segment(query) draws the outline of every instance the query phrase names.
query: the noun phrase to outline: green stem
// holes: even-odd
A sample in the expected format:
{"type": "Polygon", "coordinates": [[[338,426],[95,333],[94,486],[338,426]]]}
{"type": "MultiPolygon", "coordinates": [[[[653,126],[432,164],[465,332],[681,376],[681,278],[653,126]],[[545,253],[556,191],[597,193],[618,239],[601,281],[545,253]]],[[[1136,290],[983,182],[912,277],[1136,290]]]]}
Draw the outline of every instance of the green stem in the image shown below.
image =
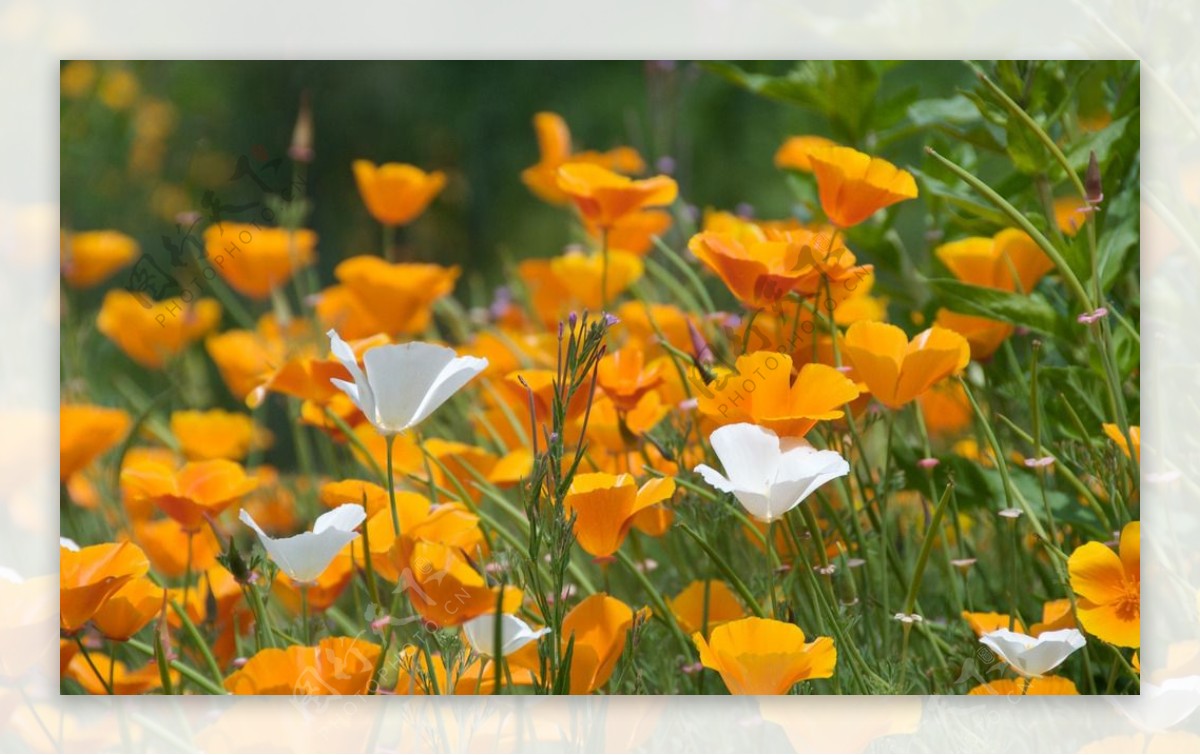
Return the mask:
{"type": "MultiPolygon", "coordinates": [[[[177,660],[171,660],[168,665],[173,669],[205,691],[211,694],[222,695],[228,694],[221,684],[216,684],[191,667],[177,660]]],[[[125,642],[126,646],[138,651],[149,657],[154,657],[154,649],[140,640],[130,638],[125,642]]]]}

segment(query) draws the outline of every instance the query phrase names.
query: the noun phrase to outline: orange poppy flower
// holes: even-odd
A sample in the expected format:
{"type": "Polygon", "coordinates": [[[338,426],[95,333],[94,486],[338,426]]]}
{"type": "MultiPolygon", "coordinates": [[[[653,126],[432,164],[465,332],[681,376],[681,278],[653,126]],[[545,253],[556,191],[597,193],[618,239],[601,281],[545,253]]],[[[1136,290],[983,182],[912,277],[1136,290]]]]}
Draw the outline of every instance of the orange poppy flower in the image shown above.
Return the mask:
{"type": "Polygon", "coordinates": [[[817,183],[821,206],[830,221],[841,228],[847,228],[859,224],[879,210],[901,201],[914,198],[919,194],[913,175],[880,158],[870,156],[848,147],[833,146],[810,150],[808,154],[817,183]]]}
{"type": "Polygon", "coordinates": [[[873,396],[890,408],[896,409],[915,399],[939,381],[964,369],[970,359],[970,347],[962,335],[936,326],[919,334],[910,342],[900,328],[889,324],[873,322],[859,322],[851,326],[844,337],[843,352],[861,380],[867,384],[873,396]]]}
{"type": "MultiPolygon", "coordinates": [[[[138,695],[161,687],[161,675],[156,662],[152,660],[140,667],[131,670],[124,662],[114,660],[106,654],[93,651],[89,653],[91,663],[81,654],[73,655],[67,667],[66,676],[78,682],[89,695],[104,695],[108,694],[106,685],[112,680],[112,691],[114,695],[138,695]]],[[[169,673],[173,686],[179,683],[179,673],[171,669],[169,673]]]]}
{"type": "Polygon", "coordinates": [[[858,397],[860,392],[855,383],[837,369],[821,364],[805,364],[792,382],[792,360],[788,355],[770,351],[760,351],[738,357],[735,373],[720,369],[715,380],[703,389],[696,385],[698,410],[719,425],[747,422],[768,428],[781,437],[803,437],[818,421],[837,419],[844,415],[843,406],[858,397]]]}
{"type": "MultiPolygon", "coordinates": [[[[492,660],[477,656],[464,665],[456,665],[455,679],[451,682],[445,659],[439,653],[427,654],[411,644],[401,650],[398,662],[399,673],[393,690],[395,694],[406,695],[489,695],[495,693],[495,666],[492,660]],[[433,678],[429,678],[431,669],[433,678]]],[[[509,687],[509,678],[513,687],[532,686],[535,681],[534,674],[530,669],[517,665],[511,656],[508,660],[509,669],[502,682],[505,688],[509,687]]]]}
{"type": "Polygon", "coordinates": [[[698,329],[699,324],[695,316],[674,305],[651,303],[631,300],[620,305],[616,311],[620,322],[614,329],[625,330],[629,335],[629,343],[641,347],[648,359],[667,354],[661,345],[662,340],[680,350],[687,352],[691,350],[691,339],[688,322],[698,329]]]}
{"type": "MultiPolygon", "coordinates": [[[[390,508],[385,502],[385,507],[372,514],[362,528],[370,542],[370,557],[373,570],[378,577],[392,583],[398,582],[402,570],[392,559],[391,552],[396,542],[395,528],[391,517],[390,508]]],[[[428,498],[417,493],[408,491],[396,491],[397,515],[402,533],[411,533],[416,526],[430,517],[432,505],[428,498]]],[[[365,544],[355,549],[355,558],[357,563],[364,566],[366,555],[365,544]]],[[[470,541],[464,538],[455,542],[471,545],[470,541]]]]}
{"type": "Polygon", "coordinates": [[[257,299],[267,299],[274,290],[285,285],[296,271],[315,262],[317,236],[312,230],[302,229],[293,231],[282,228],[268,228],[250,224],[223,222],[209,227],[204,234],[204,239],[207,259],[211,266],[233,289],[246,296],[257,299]]]}
{"type": "Polygon", "coordinates": [[[576,206],[585,220],[600,229],[610,229],[623,217],[650,207],[666,206],[674,202],[678,191],[676,182],[668,176],[661,175],[639,180],[631,179],[596,165],[584,163],[569,163],[559,168],[557,178],[557,186],[576,206]]]}
{"type": "Polygon", "coordinates": [[[593,164],[625,174],[637,174],[645,170],[645,165],[639,154],[630,147],[619,147],[603,153],[591,151],[572,153],[571,137],[567,124],[561,116],[551,112],[539,112],[534,117],[533,122],[539,148],[540,158],[538,163],[522,171],[521,177],[526,186],[542,200],[552,204],[566,204],[570,200],[558,184],[558,169],[567,162],[593,164]]]}
{"type": "Polygon", "coordinates": [[[786,694],[793,685],[803,680],[829,678],[834,674],[837,656],[833,640],[827,637],[819,637],[811,643],[806,643],[803,631],[795,625],[770,619],[750,617],[725,624],[713,630],[708,642],[698,632],[691,636],[699,651],[701,663],[706,667],[718,671],[731,694],[770,695],[786,694]]]}
{"type": "Polygon", "coordinates": [[[1063,196],[1055,199],[1053,203],[1053,212],[1056,224],[1061,232],[1068,237],[1074,237],[1087,221],[1091,213],[1091,208],[1085,200],[1074,196],[1063,196]]]}
{"type": "MultiPolygon", "coordinates": [[[[488,585],[486,578],[474,568],[461,549],[435,542],[402,537],[393,547],[391,555],[412,604],[428,625],[439,627],[456,626],[479,615],[496,611],[498,589],[488,585]]],[[[507,589],[504,593],[503,612],[514,612],[520,605],[523,596],[519,590],[507,589]]]]}
{"type": "Polygon", "coordinates": [[[1076,549],[1067,561],[1071,586],[1077,597],[1077,611],[1078,619],[1084,630],[1104,641],[1119,646],[1136,648],[1140,646],[1140,523],[1135,521],[1126,525],[1121,534],[1118,554],[1102,543],[1090,542],[1076,549]]]}
{"type": "Polygon", "coordinates": [[[1061,677],[1053,676],[1046,676],[1037,678],[996,679],[977,686],[968,691],[968,695],[1075,695],[1079,694],[1075,685],[1071,680],[1061,677]]]}
{"type": "Polygon", "coordinates": [[[324,289],[314,297],[314,311],[316,319],[325,329],[334,329],[347,339],[362,339],[382,332],[384,328],[373,316],[365,304],[346,285],[333,285],[324,289]]]}
{"type": "MultiPolygon", "coordinates": [[[[1106,436],[1112,440],[1120,449],[1128,459],[1130,455],[1129,442],[1116,424],[1104,423],[1102,428],[1106,436]]],[[[1132,424],[1129,428],[1129,435],[1133,445],[1134,456],[1140,464],[1140,427],[1132,424]]]]}
{"type": "Polygon", "coordinates": [[[104,602],[92,617],[92,621],[96,628],[107,638],[119,641],[126,641],[159,615],[163,607],[165,590],[146,577],[137,577],[127,582],[104,602]]]}
{"type": "Polygon", "coordinates": [[[970,426],[973,413],[963,387],[955,381],[943,381],[936,384],[918,397],[918,402],[928,433],[935,437],[949,436],[961,431],[970,426]]]}
{"type": "MultiPolygon", "coordinates": [[[[363,506],[369,517],[380,511],[389,509],[389,497],[385,488],[371,482],[353,479],[322,483],[318,493],[318,498],[324,507],[332,509],[345,503],[357,503],[363,506]]],[[[430,506],[426,499],[426,509],[430,506]]]]}
{"type": "Polygon", "coordinates": [[[557,302],[560,309],[565,304],[572,310],[585,309],[594,311],[602,308],[605,301],[613,301],[623,292],[643,276],[644,264],[635,254],[610,248],[607,254],[607,279],[604,272],[604,255],[597,253],[586,253],[579,251],[570,251],[549,261],[550,269],[567,295],[567,299],[557,302]]]}
{"type": "MultiPolygon", "coordinates": [[[[319,612],[324,611],[333,605],[349,585],[354,575],[354,561],[351,557],[352,547],[360,550],[361,546],[352,543],[334,558],[313,584],[306,585],[308,603],[311,610],[319,612]]],[[[302,609],[299,585],[281,570],[272,584],[272,591],[284,608],[294,614],[299,614],[302,609]]]]}
{"type": "Polygon", "coordinates": [[[257,484],[257,478],[247,476],[242,466],[232,461],[218,459],[188,463],[176,470],[164,464],[152,461],[124,468],[120,479],[127,485],[132,497],[151,501],[190,533],[198,532],[205,523],[206,516],[217,516],[240,498],[254,490],[257,484]]]}
{"type": "Polygon", "coordinates": [[[148,308],[137,295],[121,289],[107,291],[97,318],[97,329],[115,343],[124,353],[140,365],[149,369],[160,369],[170,357],[174,357],[217,325],[221,316],[221,306],[213,299],[202,299],[186,304],[180,298],[153,303],[148,308]]]}
{"type": "Polygon", "coordinates": [[[72,288],[80,289],[93,287],[107,279],[117,271],[131,263],[139,253],[139,246],[134,239],[118,231],[105,230],[63,234],[60,266],[62,276],[72,288]]]}
{"type": "Polygon", "coordinates": [[[251,450],[265,447],[269,442],[269,437],[265,430],[256,427],[250,416],[216,409],[207,411],[180,411],[172,413],[170,419],[171,432],[179,442],[185,457],[192,460],[225,459],[239,461],[245,458],[251,450]]]}
{"type": "Polygon", "coordinates": [[[147,573],[150,565],[141,549],[129,542],[121,542],[89,546],[76,551],[60,547],[60,629],[68,634],[76,632],[95,615],[104,602],[130,581],[147,573]]]}
{"type": "MultiPolygon", "coordinates": [[[[363,255],[343,260],[335,269],[335,276],[370,315],[381,331],[391,334],[419,334],[429,326],[434,302],[451,293],[461,272],[460,268],[420,263],[391,263],[372,255],[363,255]]],[[[342,324],[321,318],[325,327],[340,328],[342,324]]],[[[356,338],[351,332],[339,330],[345,338],[356,338]]]]}
{"type": "Polygon", "coordinates": [[[240,695],[359,695],[368,693],[373,671],[382,649],[376,644],[350,637],[330,637],[321,640],[315,647],[293,645],[286,649],[270,648],[258,651],[242,668],[225,679],[224,686],[229,693],[240,695]]]}
{"type": "Polygon", "coordinates": [[[1042,618],[1041,622],[1033,624],[1030,630],[1030,635],[1035,637],[1045,632],[1077,627],[1070,599],[1047,600],[1043,605],[1042,618]]]}
{"type": "Polygon", "coordinates": [[[745,218],[730,212],[707,209],[704,214],[702,230],[729,236],[743,243],[765,239],[769,231],[786,231],[800,229],[804,227],[799,221],[794,218],[779,220],[754,220],[745,218]]]}
{"type": "Polygon", "coordinates": [[[574,530],[579,546],[594,556],[601,557],[609,556],[618,550],[632,524],[633,517],[640,511],[670,498],[675,492],[674,478],[655,478],[638,488],[632,476],[623,474],[615,476],[603,472],[576,474],[563,502],[568,516],[573,512],[576,516],[574,530]]]}
{"type": "Polygon", "coordinates": [[[661,383],[663,379],[664,362],[657,361],[647,366],[644,353],[638,347],[626,347],[606,354],[600,361],[597,368],[597,384],[613,402],[620,411],[628,411],[634,408],[642,397],[661,383]]]}
{"type": "Polygon", "coordinates": [[[591,694],[607,683],[625,646],[627,634],[633,623],[634,613],[627,604],[606,594],[596,594],[587,598],[565,615],[562,625],[561,645],[563,653],[573,638],[572,660],[570,672],[570,695],[591,694]]]}
{"type": "Polygon", "coordinates": [[[446,177],[441,171],[427,172],[409,164],[387,163],[377,166],[372,162],[362,159],[353,161],[352,168],[360,194],[370,214],[383,225],[392,226],[407,225],[421,215],[432,200],[444,188],[446,177]]]}
{"type": "Polygon", "coordinates": [[[726,583],[718,580],[693,581],[680,594],[668,601],[669,608],[684,632],[690,635],[700,633],[706,625],[710,636],[712,630],[722,625],[746,617],[745,609],[726,583]],[[705,611],[707,602],[707,618],[705,611]]]}
{"type": "Polygon", "coordinates": [[[131,424],[131,419],[126,411],[85,404],[61,404],[60,409],[60,480],[67,480],[82,470],[124,438],[131,424]]]}
{"type": "Polygon", "coordinates": [[[269,379],[272,372],[285,361],[287,346],[285,338],[298,334],[305,325],[300,321],[295,321],[287,328],[281,328],[273,314],[261,317],[255,330],[229,330],[206,338],[205,347],[230,391],[238,400],[245,400],[249,394],[269,379]]]}
{"type": "MultiPolygon", "coordinates": [[[[654,238],[663,236],[672,224],[672,218],[669,212],[657,209],[649,209],[628,214],[615,221],[613,225],[608,229],[607,242],[610,250],[622,250],[640,256],[646,256],[654,246],[654,238]]],[[[602,238],[602,228],[585,218],[585,228],[590,236],[598,240],[602,238]]]]}
{"type": "Polygon", "coordinates": [[[821,136],[813,135],[789,136],[774,155],[774,163],[776,167],[795,170],[808,173],[813,171],[811,160],[811,153],[816,150],[837,146],[836,142],[821,136]]]}
{"type": "MultiPolygon", "coordinates": [[[[1010,615],[993,612],[976,612],[962,611],[962,617],[977,637],[981,637],[985,634],[1001,629],[1010,630],[1010,615]]],[[[1015,619],[1012,624],[1012,632],[1025,633],[1024,625],[1019,619],[1015,619]]]]}
{"type": "MultiPolygon", "coordinates": [[[[133,524],[133,535],[139,546],[143,548],[154,570],[165,577],[178,578],[184,576],[187,570],[187,543],[189,535],[178,522],[170,518],[134,520],[133,524]]],[[[210,528],[203,528],[192,537],[192,572],[203,571],[215,565],[217,555],[222,551],[219,543],[210,528]]]]}

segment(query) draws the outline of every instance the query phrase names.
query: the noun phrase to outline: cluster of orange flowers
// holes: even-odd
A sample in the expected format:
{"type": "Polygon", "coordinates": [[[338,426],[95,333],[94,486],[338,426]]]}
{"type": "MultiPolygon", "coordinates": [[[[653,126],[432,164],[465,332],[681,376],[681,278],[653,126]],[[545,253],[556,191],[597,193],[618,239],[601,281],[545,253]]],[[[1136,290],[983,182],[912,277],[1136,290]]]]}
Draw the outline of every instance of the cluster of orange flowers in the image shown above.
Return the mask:
{"type": "MultiPolygon", "coordinates": [[[[543,112],[534,118],[541,158],[520,177],[538,198],[572,208],[593,248],[519,263],[513,288],[497,298],[484,327],[466,327],[453,344],[459,354],[487,361],[461,407],[450,406],[415,429],[386,433],[366,402],[357,369],[379,388],[371,351],[435,336],[434,308],[449,307],[460,269],[362,254],[337,263],[335,284],[297,299],[311,314],[289,311],[285,292],[317,258],[317,235],[303,228],[266,228],[227,222],[204,233],[205,253],[222,284],[251,302],[270,302],[271,312],[239,328],[221,329],[223,310],[214,297],[146,303],[125,290],[109,290],[97,316],[97,329],[142,369],[164,371],[200,342],[232,398],[252,409],[280,394],[294,407],[295,430],[337,452],[337,465],[312,474],[285,473],[259,461],[275,439],[247,411],[179,410],[162,426],[119,410],[75,402],[62,404],[61,477],[72,505],[93,511],[109,541],[84,547],[64,540],[61,571],[62,671],[90,693],[138,693],[168,685],[205,689],[192,665],[214,669],[222,689],[235,694],[366,693],[384,680],[395,693],[492,693],[502,687],[546,687],[557,661],[570,657],[563,692],[592,693],[608,685],[633,633],[654,617],[691,639],[691,652],[735,694],[783,694],[802,681],[834,677],[839,655],[834,642],[761,610],[728,580],[697,580],[648,610],[596,589],[573,570],[572,588],[589,593],[565,612],[555,637],[539,635],[495,659],[490,643],[471,643],[474,621],[520,616],[515,642],[551,620],[512,580],[521,570],[498,556],[522,545],[498,538],[515,524],[523,535],[529,524],[508,497],[522,492],[556,411],[587,450],[562,499],[577,545],[605,571],[631,537],[664,538],[677,520],[675,501],[709,451],[706,440],[715,429],[744,422],[792,440],[866,413],[871,397],[890,412],[917,402],[931,434],[950,434],[970,422],[971,406],[954,376],[993,353],[1014,331],[1010,324],[942,309],[931,327],[912,337],[886,320],[886,302],[872,294],[874,271],[847,247],[846,231],[918,192],[913,176],[886,161],[815,137],[790,139],[775,158],[780,166],[813,174],[826,223],[755,221],[710,211],[686,248],[747,310],[740,318],[705,306],[647,302],[639,293],[656,240],[676,224],[678,187],[668,175],[637,178],[646,165],[632,148],[576,152],[562,118],[543,112]],[[317,512],[361,504],[366,518],[313,581],[297,580],[277,556],[270,607],[289,616],[322,614],[321,627],[346,627],[343,597],[359,590],[379,609],[369,628],[380,642],[347,635],[277,644],[255,600],[265,567],[239,573],[231,542],[248,542],[234,515],[243,510],[267,534],[301,533],[317,512]],[[562,324],[582,311],[614,314],[591,391],[560,407],[562,324]],[[460,628],[473,651],[463,656],[406,635],[406,616],[390,615],[377,583],[393,584],[425,628],[460,628]],[[677,452],[669,452],[654,432],[667,422],[687,430],[677,452]],[[133,667],[99,651],[105,641],[142,655],[146,664],[133,667]],[[332,354],[323,333],[333,330],[350,344],[351,362],[332,354]],[[729,343],[732,363],[715,364],[709,343],[729,343]],[[134,637],[152,624],[158,651],[134,637]],[[458,422],[472,431],[474,443],[449,431],[458,422]],[[98,461],[114,448],[115,470],[98,461]]],[[[1138,531],[1136,521],[1122,532],[1119,555],[1100,542],[1083,545],[1069,559],[1075,603],[1047,603],[1044,632],[1076,625],[1114,645],[1138,647],[1138,531]]],[[[1029,292],[1054,266],[1024,231],[1011,229],[941,245],[935,255],[959,281],[1007,292],[1029,292]]],[[[352,167],[367,212],[387,229],[415,221],[445,186],[446,176],[407,165],[355,162],[352,167]]],[[[73,288],[95,287],[135,260],[139,246],[115,230],[64,234],[63,278],[73,288]]],[[[971,627],[1015,627],[1010,617],[971,615],[971,627]]],[[[786,537],[771,547],[784,560],[805,559],[786,537]]],[[[1064,691],[1044,678],[1009,692],[1064,691]]],[[[745,538],[762,547],[763,528],[747,519],[745,538]]],[[[1125,434],[1109,433],[1128,455],[1125,434]]]]}

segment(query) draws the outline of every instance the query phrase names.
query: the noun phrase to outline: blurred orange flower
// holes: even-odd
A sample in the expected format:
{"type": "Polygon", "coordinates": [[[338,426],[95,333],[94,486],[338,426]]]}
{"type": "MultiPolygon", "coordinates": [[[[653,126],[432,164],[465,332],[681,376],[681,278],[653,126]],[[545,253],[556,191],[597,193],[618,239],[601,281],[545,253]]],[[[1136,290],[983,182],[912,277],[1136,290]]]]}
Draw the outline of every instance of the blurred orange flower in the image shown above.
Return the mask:
{"type": "MultiPolygon", "coordinates": [[[[163,576],[173,578],[183,577],[187,570],[187,553],[189,533],[173,518],[164,518],[135,520],[133,524],[134,539],[144,551],[155,571],[163,576]]],[[[221,547],[211,529],[205,528],[194,534],[192,541],[192,568],[195,573],[214,566],[221,547]]]]}
{"type": "Polygon", "coordinates": [[[348,339],[364,338],[379,332],[391,334],[419,334],[427,328],[432,316],[434,302],[451,293],[461,272],[457,266],[445,267],[435,264],[413,263],[390,263],[373,255],[363,255],[346,259],[335,268],[335,275],[367,314],[375,327],[371,332],[355,332],[354,324],[344,330],[346,319],[317,311],[324,327],[337,329],[342,336],[348,339]]]}
{"type": "MultiPolygon", "coordinates": [[[[81,654],[74,655],[67,666],[66,676],[78,682],[89,695],[106,695],[108,682],[112,680],[112,691],[114,695],[139,695],[161,686],[161,675],[154,659],[140,667],[132,670],[119,660],[115,661],[106,654],[98,652],[89,652],[90,662],[81,654]]],[[[179,683],[179,673],[171,669],[169,673],[173,686],[179,683]]]]}
{"type": "Polygon", "coordinates": [[[170,419],[171,432],[179,442],[184,455],[190,460],[227,459],[237,461],[243,460],[251,450],[265,448],[269,443],[269,434],[264,430],[255,426],[251,417],[245,414],[227,412],[219,409],[204,411],[180,411],[172,413],[170,419]]]}
{"type": "Polygon", "coordinates": [[[812,135],[792,136],[785,140],[775,154],[774,161],[776,167],[795,170],[808,173],[812,172],[811,153],[816,150],[837,146],[835,142],[822,136],[812,135]]]}
{"type": "Polygon", "coordinates": [[[696,632],[692,638],[699,651],[701,663],[706,667],[718,671],[731,694],[768,695],[786,694],[793,685],[803,680],[828,678],[833,675],[837,658],[833,639],[821,636],[807,644],[803,631],[795,625],[770,619],[750,617],[725,624],[713,630],[709,642],[696,632]]]}
{"type": "Polygon", "coordinates": [[[1071,680],[1053,675],[1036,678],[999,679],[990,681],[972,688],[967,694],[972,695],[1079,695],[1075,685],[1071,680]]]}
{"type": "Polygon", "coordinates": [[[830,221],[841,228],[849,228],[862,222],[879,210],[901,201],[915,198],[918,194],[916,183],[911,174],[878,157],[873,157],[848,147],[830,146],[811,150],[807,153],[817,182],[821,206],[830,221]]]}
{"type": "Polygon", "coordinates": [[[67,480],[82,470],[124,438],[131,424],[131,419],[125,411],[86,404],[61,404],[60,409],[60,480],[67,480]]]}
{"type": "Polygon", "coordinates": [[[544,201],[554,204],[565,204],[570,200],[558,184],[558,168],[569,162],[593,164],[624,174],[637,174],[645,170],[645,165],[639,154],[630,147],[619,147],[603,153],[592,151],[573,153],[569,129],[564,119],[553,112],[539,112],[534,117],[533,122],[539,148],[540,158],[538,163],[524,170],[521,175],[522,180],[531,191],[544,201]]]}
{"type": "Polygon", "coordinates": [[[121,481],[128,486],[131,497],[151,501],[166,514],[178,522],[189,533],[200,531],[208,516],[215,517],[239,499],[257,488],[257,478],[247,476],[241,464],[222,459],[187,463],[177,470],[168,465],[152,461],[127,466],[121,473],[121,481]]]}
{"type": "Polygon", "coordinates": [[[114,289],[107,292],[97,318],[97,329],[112,341],[128,356],[143,367],[154,369],[162,368],[168,359],[175,356],[218,324],[221,316],[221,306],[213,299],[202,299],[186,304],[179,298],[145,304],[138,296],[123,289],[114,289]]]}
{"type": "Polygon", "coordinates": [[[382,649],[373,643],[351,637],[330,637],[321,640],[315,647],[293,645],[286,649],[272,648],[261,650],[249,659],[242,668],[225,679],[224,686],[230,693],[240,695],[359,695],[368,693],[374,667],[382,649]]]}
{"type": "Polygon", "coordinates": [[[745,609],[726,583],[718,580],[701,581],[697,580],[690,583],[680,594],[668,601],[669,608],[682,629],[689,635],[700,633],[706,625],[710,636],[713,629],[729,622],[743,618],[746,614],[745,609]]]}
{"type": "Polygon", "coordinates": [[[72,288],[80,289],[93,287],[104,281],[120,269],[131,263],[139,253],[139,246],[134,239],[118,231],[104,230],[63,234],[60,265],[62,276],[72,288]]]}
{"type": "Polygon", "coordinates": [[[124,641],[130,638],[160,614],[164,603],[165,590],[146,577],[137,577],[127,582],[104,602],[92,617],[92,622],[105,638],[124,641]]]}
{"type": "Polygon", "coordinates": [[[586,221],[603,230],[611,229],[620,219],[646,208],[669,205],[677,198],[677,184],[672,178],[662,175],[640,180],[631,179],[594,164],[580,163],[569,163],[559,168],[557,175],[557,187],[574,203],[586,221]]]}
{"type": "Polygon", "coordinates": [[[233,289],[246,296],[257,299],[264,299],[270,296],[272,291],[285,285],[295,272],[315,262],[317,235],[310,230],[301,229],[294,231],[282,228],[268,228],[250,224],[225,222],[210,226],[203,234],[207,259],[211,266],[233,289]]]}
{"type": "Polygon", "coordinates": [[[860,377],[870,389],[873,396],[889,408],[896,409],[915,399],[939,381],[964,369],[970,359],[970,349],[966,340],[955,332],[936,326],[919,334],[910,342],[902,329],[889,324],[863,321],[849,327],[844,339],[843,352],[860,377]]]}
{"type": "Polygon", "coordinates": [[[428,173],[414,166],[406,164],[388,163],[377,166],[372,162],[362,159],[353,161],[352,168],[360,194],[370,214],[380,223],[389,226],[407,225],[421,215],[432,200],[444,188],[446,178],[440,170],[428,173]]]}
{"type": "MultiPolygon", "coordinates": [[[[1106,436],[1116,444],[1128,459],[1130,456],[1129,441],[1116,424],[1108,423],[1104,423],[1102,428],[1106,436]]],[[[1140,464],[1140,427],[1132,424],[1129,428],[1129,435],[1133,445],[1133,456],[1140,464]]]]}

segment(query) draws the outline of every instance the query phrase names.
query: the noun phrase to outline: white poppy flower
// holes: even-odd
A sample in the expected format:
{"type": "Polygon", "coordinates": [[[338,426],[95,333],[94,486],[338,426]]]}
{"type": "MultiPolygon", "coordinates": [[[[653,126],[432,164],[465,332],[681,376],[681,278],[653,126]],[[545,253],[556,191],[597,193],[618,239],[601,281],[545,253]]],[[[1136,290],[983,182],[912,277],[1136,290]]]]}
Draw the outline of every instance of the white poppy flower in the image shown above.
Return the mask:
{"type": "MultiPolygon", "coordinates": [[[[500,651],[503,656],[507,656],[517,651],[551,631],[547,626],[535,631],[520,618],[511,614],[500,614],[501,642],[500,651]]],[[[464,622],[463,629],[469,644],[479,655],[493,656],[495,651],[495,614],[486,614],[464,622]]]]}
{"type": "Polygon", "coordinates": [[[312,531],[285,538],[276,539],[269,536],[260,528],[246,509],[241,510],[239,518],[256,532],[260,541],[270,557],[292,580],[298,583],[309,584],[315,582],[341,550],[358,536],[355,530],[366,518],[366,512],[360,504],[346,503],[316,518],[312,531]]]}
{"type": "Polygon", "coordinates": [[[353,350],[332,328],[328,333],[333,354],[351,373],[354,383],[332,378],[332,383],[349,396],[372,424],[384,435],[396,434],[417,425],[489,365],[487,359],[468,356],[458,356],[454,350],[444,346],[421,342],[381,346],[369,349],[364,356],[365,373],[358,365],[353,350]]]}
{"type": "Polygon", "coordinates": [[[771,430],[753,424],[739,423],[720,427],[710,435],[710,442],[725,470],[725,476],[703,463],[694,469],[711,486],[723,492],[732,493],[748,512],[757,519],[769,522],[780,518],[826,482],[848,474],[850,465],[836,451],[815,449],[801,438],[780,438],[771,430]]]}
{"type": "Polygon", "coordinates": [[[1086,645],[1086,639],[1078,629],[1068,629],[1046,632],[1034,637],[1004,629],[999,629],[982,635],[979,641],[992,650],[1018,673],[1027,677],[1041,677],[1061,664],[1073,653],[1086,645]]]}

